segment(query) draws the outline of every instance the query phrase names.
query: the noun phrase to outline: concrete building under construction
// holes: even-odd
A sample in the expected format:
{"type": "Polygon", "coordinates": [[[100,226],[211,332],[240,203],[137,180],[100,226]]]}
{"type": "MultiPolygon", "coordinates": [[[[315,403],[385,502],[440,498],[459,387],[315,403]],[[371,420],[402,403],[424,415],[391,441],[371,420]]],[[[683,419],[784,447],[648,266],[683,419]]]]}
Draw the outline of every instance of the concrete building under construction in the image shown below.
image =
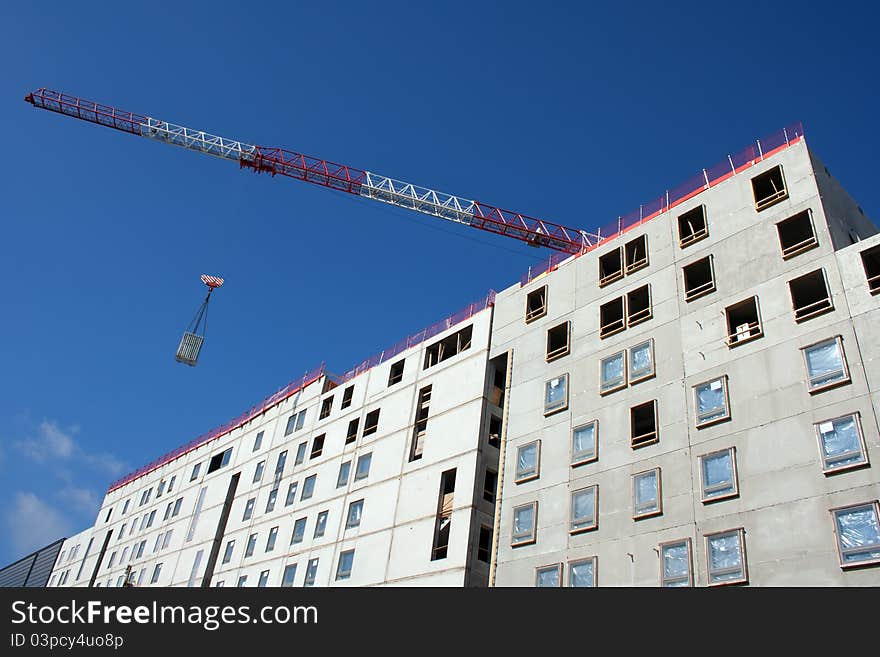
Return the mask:
{"type": "Polygon", "coordinates": [[[598,235],[592,243],[396,346],[340,378],[313,371],[235,420],[111,485],[93,527],[64,541],[49,586],[353,586],[382,585],[501,586],[880,585],[880,432],[880,238],[877,229],[808,148],[802,133],[780,134],[712,168],[598,235]]]}

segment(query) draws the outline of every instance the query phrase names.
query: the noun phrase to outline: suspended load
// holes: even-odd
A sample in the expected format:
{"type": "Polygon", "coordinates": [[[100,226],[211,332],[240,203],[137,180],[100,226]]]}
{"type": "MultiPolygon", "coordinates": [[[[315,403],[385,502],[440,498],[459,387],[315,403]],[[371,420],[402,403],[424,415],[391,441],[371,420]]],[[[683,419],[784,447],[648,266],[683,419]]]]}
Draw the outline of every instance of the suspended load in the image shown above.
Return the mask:
{"type": "Polygon", "coordinates": [[[224,278],[202,274],[200,279],[208,288],[208,292],[201,306],[182,337],[176,355],[176,361],[195,367],[206,334],[208,305],[213,290],[222,286],[224,282],[224,278]]]}

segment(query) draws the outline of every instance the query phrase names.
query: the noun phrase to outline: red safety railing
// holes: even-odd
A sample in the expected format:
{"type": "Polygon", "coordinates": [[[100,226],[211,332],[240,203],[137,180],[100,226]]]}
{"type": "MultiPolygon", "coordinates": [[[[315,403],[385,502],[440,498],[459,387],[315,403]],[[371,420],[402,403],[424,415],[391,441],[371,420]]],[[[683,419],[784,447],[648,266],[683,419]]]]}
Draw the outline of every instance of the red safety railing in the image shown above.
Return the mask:
{"type": "Polygon", "coordinates": [[[322,377],[325,373],[325,366],[323,362],[319,367],[305,374],[301,378],[291,382],[232,420],[206,433],[162,456],[152,462],[113,482],[109,487],[108,493],[204,445],[209,442],[219,438],[240,427],[261,414],[276,404],[286,399],[322,377]]]}
{"type": "MultiPolygon", "coordinates": [[[[629,230],[650,220],[720,183],[774,154],[801,140],[805,134],[801,122],[796,122],[752,144],[735,154],[729,155],[719,163],[702,171],[679,185],[667,191],[660,197],[642,205],[637,209],[599,228],[596,232],[600,240],[579,255],[590,251],[621,235],[629,230]]],[[[520,284],[524,285],[544,273],[555,270],[561,261],[569,257],[567,254],[553,254],[546,262],[531,268],[521,279],[520,284]]]]}
{"type": "Polygon", "coordinates": [[[431,338],[493,305],[495,298],[495,290],[490,290],[484,298],[435,323],[419,332],[410,336],[359,364],[343,374],[338,376],[328,375],[338,386],[376,366],[396,356],[402,352],[431,338]]]}

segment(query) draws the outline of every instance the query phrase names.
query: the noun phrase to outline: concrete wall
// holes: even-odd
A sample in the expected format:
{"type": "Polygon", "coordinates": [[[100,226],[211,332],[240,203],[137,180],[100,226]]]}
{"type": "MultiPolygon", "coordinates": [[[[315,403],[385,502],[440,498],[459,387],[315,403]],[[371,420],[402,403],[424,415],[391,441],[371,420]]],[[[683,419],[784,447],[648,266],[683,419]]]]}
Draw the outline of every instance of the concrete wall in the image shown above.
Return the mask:
{"type": "Polygon", "coordinates": [[[859,263],[835,247],[808,150],[801,141],[601,247],[524,286],[513,286],[497,295],[492,355],[513,349],[512,382],[505,463],[514,464],[517,447],[537,438],[541,440],[540,477],[517,485],[513,464],[504,469],[496,585],[535,585],[535,568],[596,555],[599,586],[659,585],[659,543],[686,538],[692,540],[695,582],[706,585],[706,533],[744,527],[749,581],[753,585],[863,585],[880,583],[880,568],[841,570],[829,508],[877,499],[880,494],[876,466],[880,453],[876,404],[877,353],[866,357],[863,342],[878,345],[878,299],[857,286],[859,263]],[[813,423],[859,411],[871,466],[833,475],[823,475],[813,423]],[[814,394],[807,392],[805,367],[800,347],[840,334],[851,375],[850,384],[814,394]],[[600,395],[599,360],[650,338],[654,340],[655,376],[610,394],[600,395]],[[647,283],[651,286],[653,318],[608,338],[599,338],[599,305],[647,283]],[[699,456],[727,447],[735,447],[739,484],[738,497],[706,504],[701,501],[699,456]],[[796,323],[787,281],[822,267],[833,297],[833,311],[796,323]],[[650,265],[600,289],[597,258],[642,234],[648,237],[650,265]],[[731,420],[697,430],[693,386],[726,374],[731,420]],[[750,296],[758,296],[764,336],[733,348],[727,346],[725,308],[750,296]],[[776,223],[805,209],[811,210],[819,246],[783,261],[776,223]],[[661,468],[662,515],[633,520],[632,474],[661,468]],[[598,529],[584,533],[569,534],[570,492],[598,483],[598,529]],[[630,407],[651,399],[658,403],[659,442],[635,449],[630,446],[630,407]],[[788,198],[758,212],[755,208],[750,179],[782,163],[789,192],[788,198]],[[717,290],[695,300],[685,302],[682,267],[712,254],[717,290]],[[569,465],[572,428],[598,419],[598,461],[574,467],[569,465]],[[537,541],[511,548],[512,508],[538,501],[537,541]],[[676,217],[702,203],[706,208],[710,236],[681,249],[676,217]],[[569,409],[546,417],[542,408],[543,382],[565,372],[570,378],[569,409]],[[572,325],[572,353],[549,364],[545,359],[546,330],[567,319],[572,325]],[[544,284],[548,286],[547,316],[526,325],[524,318],[525,295],[544,284]],[[856,295],[861,314],[850,312],[856,295]]]}
{"type": "Polygon", "coordinates": [[[878,231],[877,227],[834,177],[814,152],[810,153],[817,184],[834,244],[838,250],[862,239],[875,235],[878,231]]]}

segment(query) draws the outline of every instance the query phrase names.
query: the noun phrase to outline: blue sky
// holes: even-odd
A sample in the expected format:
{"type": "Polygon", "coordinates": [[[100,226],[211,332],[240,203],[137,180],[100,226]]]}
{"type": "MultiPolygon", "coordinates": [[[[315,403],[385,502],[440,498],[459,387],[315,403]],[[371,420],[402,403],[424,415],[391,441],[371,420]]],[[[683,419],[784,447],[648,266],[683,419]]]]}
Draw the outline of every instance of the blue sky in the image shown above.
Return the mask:
{"type": "Polygon", "coordinates": [[[840,1],[814,10],[801,3],[681,3],[674,9],[648,3],[384,2],[150,3],[146,4],[4,3],[0,7],[0,124],[3,130],[0,302],[0,566],[56,538],[90,525],[108,482],[224,421],[323,360],[339,372],[485,294],[507,286],[548,255],[520,243],[294,181],[242,172],[235,165],[34,109],[20,99],[42,85],[250,143],[282,146],[585,229],[606,223],[760,136],[802,119],[809,143],[870,216],[880,217],[874,159],[880,140],[872,122],[880,101],[874,10],[840,1]],[[198,368],[175,364],[173,350],[204,295],[197,277],[205,271],[228,279],[213,301],[207,339],[198,368]]]}

